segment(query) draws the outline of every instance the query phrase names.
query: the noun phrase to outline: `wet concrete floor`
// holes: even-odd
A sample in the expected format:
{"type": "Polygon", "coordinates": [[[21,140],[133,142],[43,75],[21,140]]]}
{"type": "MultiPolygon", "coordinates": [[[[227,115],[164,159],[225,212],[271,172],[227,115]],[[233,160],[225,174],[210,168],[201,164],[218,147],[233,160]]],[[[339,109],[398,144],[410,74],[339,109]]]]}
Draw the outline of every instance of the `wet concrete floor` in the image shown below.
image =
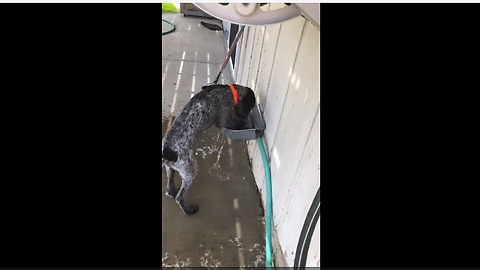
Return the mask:
{"type": "MultiPolygon", "coordinates": [[[[264,214],[249,162],[245,142],[241,141],[233,141],[225,137],[221,131],[213,127],[201,135],[194,150],[198,165],[198,173],[187,195],[187,203],[199,205],[199,210],[194,216],[185,216],[172,198],[163,195],[162,204],[162,266],[167,267],[179,266],[202,267],[246,267],[265,266],[264,214]]],[[[169,13],[161,15],[163,18],[174,22],[176,29],[174,33],[162,36],[162,134],[166,133],[169,123],[192,96],[200,91],[202,84],[212,81],[219,71],[227,50],[222,32],[209,30],[200,25],[200,21],[220,24],[218,21],[169,13]]],[[[233,83],[229,68],[226,68],[220,82],[233,83]]],[[[163,168],[162,175],[162,195],[166,190],[166,174],[163,168]]],[[[181,179],[179,175],[175,173],[175,184],[179,188],[181,179]]]]}

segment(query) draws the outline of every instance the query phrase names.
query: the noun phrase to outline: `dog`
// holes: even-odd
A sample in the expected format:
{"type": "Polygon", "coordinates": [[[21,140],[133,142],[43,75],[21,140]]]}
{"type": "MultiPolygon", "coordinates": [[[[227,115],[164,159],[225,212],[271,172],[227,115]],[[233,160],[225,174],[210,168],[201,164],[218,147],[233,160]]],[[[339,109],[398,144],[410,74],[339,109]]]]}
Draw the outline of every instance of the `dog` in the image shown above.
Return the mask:
{"type": "Polygon", "coordinates": [[[162,142],[162,166],[166,168],[167,180],[167,190],[166,195],[172,197],[180,207],[185,215],[194,215],[198,210],[198,206],[185,204],[186,194],[192,183],[197,171],[196,163],[193,152],[194,144],[201,133],[206,130],[214,124],[218,128],[227,128],[236,130],[243,129],[247,124],[248,114],[255,105],[256,102],[253,90],[247,87],[235,84],[227,85],[222,85],[218,84],[205,87],[202,91],[193,96],[185,106],[173,122],[171,128],[166,134],[162,142]],[[176,190],[173,179],[174,170],[180,174],[182,181],[180,189],[176,190]]]}

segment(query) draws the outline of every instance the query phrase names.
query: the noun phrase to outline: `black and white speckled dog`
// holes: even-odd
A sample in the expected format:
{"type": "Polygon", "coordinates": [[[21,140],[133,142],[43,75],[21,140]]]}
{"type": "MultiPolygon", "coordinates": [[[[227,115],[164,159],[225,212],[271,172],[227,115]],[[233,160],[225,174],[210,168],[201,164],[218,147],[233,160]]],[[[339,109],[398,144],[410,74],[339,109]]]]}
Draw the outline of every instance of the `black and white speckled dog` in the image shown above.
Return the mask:
{"type": "Polygon", "coordinates": [[[255,96],[251,88],[233,84],[235,85],[213,85],[207,87],[193,97],[186,105],[172,124],[171,128],[165,136],[162,142],[162,166],[166,167],[167,179],[167,190],[166,195],[171,196],[179,204],[185,215],[192,215],[198,211],[198,206],[185,204],[186,194],[196,174],[196,163],[193,152],[194,144],[200,133],[204,131],[214,124],[217,128],[242,129],[247,123],[248,114],[255,104],[255,96]],[[173,179],[173,171],[179,171],[182,181],[180,190],[176,190],[173,179]]]}

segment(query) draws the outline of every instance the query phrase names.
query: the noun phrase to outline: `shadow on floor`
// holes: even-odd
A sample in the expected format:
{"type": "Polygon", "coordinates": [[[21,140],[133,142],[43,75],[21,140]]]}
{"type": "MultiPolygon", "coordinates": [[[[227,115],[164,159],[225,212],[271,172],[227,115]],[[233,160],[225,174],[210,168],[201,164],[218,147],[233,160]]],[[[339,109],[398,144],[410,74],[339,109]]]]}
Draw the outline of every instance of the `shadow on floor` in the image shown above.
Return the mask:
{"type": "MultiPolygon", "coordinates": [[[[191,188],[188,193],[187,202],[199,206],[199,210],[194,216],[185,216],[173,199],[164,196],[162,200],[162,266],[188,266],[192,267],[223,266],[233,267],[244,266],[248,267],[259,266],[264,266],[264,223],[263,212],[249,163],[244,143],[230,140],[223,135],[220,130],[212,127],[201,136],[195,149],[198,166],[198,173],[191,188]]],[[[162,194],[166,193],[166,175],[163,169],[162,174],[162,194]]],[[[181,182],[179,175],[175,174],[175,183],[178,188],[181,182]]],[[[166,132],[167,120],[162,125],[162,131],[166,132]]]]}

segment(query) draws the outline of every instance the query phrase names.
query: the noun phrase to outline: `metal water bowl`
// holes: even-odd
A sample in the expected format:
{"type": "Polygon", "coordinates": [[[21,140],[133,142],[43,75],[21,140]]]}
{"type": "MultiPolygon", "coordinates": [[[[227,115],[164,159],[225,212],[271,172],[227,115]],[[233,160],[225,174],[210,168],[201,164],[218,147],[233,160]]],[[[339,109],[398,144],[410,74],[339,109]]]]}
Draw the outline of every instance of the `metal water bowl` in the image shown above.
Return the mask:
{"type": "Polygon", "coordinates": [[[253,107],[248,116],[248,123],[247,128],[240,130],[235,130],[224,128],[224,134],[229,138],[235,140],[244,140],[242,141],[251,140],[255,140],[258,138],[263,136],[263,133],[266,127],[266,125],[260,105],[257,105],[253,107]]]}

